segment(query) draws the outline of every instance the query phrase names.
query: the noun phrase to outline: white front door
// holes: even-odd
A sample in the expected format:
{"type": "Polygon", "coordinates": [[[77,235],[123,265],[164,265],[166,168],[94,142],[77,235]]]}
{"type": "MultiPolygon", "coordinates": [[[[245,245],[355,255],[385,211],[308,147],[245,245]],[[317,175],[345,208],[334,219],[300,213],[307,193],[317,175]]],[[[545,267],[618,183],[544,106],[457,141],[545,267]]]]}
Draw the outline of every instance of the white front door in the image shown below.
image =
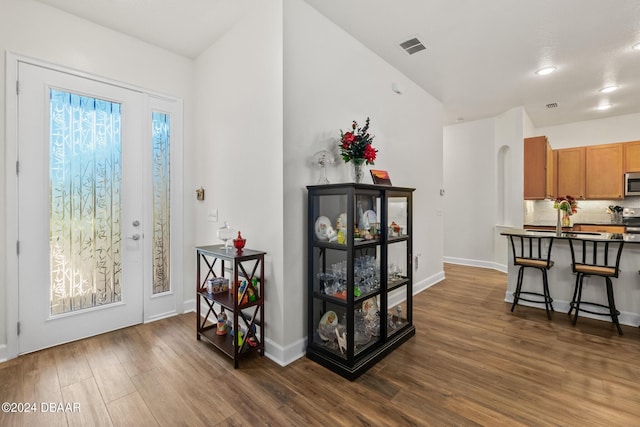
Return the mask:
{"type": "Polygon", "coordinates": [[[145,95],[139,92],[19,61],[18,74],[21,89],[18,98],[18,173],[19,301],[19,321],[18,354],[24,353],[143,322],[144,317],[145,247],[144,155],[148,155],[144,143],[149,134],[143,124],[149,124],[145,95]]]}

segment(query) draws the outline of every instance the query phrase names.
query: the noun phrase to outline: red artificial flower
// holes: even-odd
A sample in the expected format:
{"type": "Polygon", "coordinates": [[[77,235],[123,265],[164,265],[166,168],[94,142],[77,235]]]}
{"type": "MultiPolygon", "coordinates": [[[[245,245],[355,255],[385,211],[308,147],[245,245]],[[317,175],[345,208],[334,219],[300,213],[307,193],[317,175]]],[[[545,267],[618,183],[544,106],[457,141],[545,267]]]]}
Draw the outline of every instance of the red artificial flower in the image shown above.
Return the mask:
{"type": "Polygon", "coordinates": [[[353,142],[354,142],[355,138],[354,134],[350,132],[346,132],[343,137],[343,146],[347,147],[353,142]]]}
{"type": "Polygon", "coordinates": [[[367,161],[367,162],[371,164],[375,161],[376,157],[377,150],[373,148],[371,144],[367,144],[364,151],[364,157],[367,161]]]}

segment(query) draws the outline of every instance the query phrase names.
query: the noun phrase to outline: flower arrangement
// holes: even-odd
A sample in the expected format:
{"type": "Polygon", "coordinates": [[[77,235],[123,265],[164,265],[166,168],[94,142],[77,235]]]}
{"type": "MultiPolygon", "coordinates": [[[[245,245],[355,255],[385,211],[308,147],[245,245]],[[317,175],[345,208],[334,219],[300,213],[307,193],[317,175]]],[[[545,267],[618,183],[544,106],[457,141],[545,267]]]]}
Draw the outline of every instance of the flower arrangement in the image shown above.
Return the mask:
{"type": "Polygon", "coordinates": [[[574,197],[570,196],[571,195],[567,195],[563,197],[556,198],[553,205],[554,209],[559,209],[564,211],[566,215],[572,215],[577,213],[578,206],[577,202],[574,197]]]}
{"type": "Polygon", "coordinates": [[[355,159],[364,159],[368,165],[373,165],[377,155],[378,150],[371,145],[374,136],[368,133],[370,121],[369,117],[367,117],[364,127],[360,128],[357,122],[353,121],[352,126],[350,131],[344,132],[340,130],[341,136],[339,146],[343,160],[347,163],[355,159]]]}

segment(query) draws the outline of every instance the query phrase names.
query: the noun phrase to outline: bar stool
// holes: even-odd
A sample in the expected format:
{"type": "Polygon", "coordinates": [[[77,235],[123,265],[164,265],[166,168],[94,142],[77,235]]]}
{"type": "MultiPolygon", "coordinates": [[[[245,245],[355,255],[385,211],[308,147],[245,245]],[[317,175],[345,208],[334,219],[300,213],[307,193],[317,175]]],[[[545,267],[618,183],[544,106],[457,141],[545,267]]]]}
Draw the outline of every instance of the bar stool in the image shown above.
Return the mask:
{"type": "Polygon", "coordinates": [[[548,319],[551,320],[551,316],[550,311],[554,311],[552,304],[553,300],[550,295],[547,276],[547,271],[555,264],[550,259],[553,242],[553,237],[549,236],[519,236],[509,235],[510,239],[514,262],[514,265],[519,267],[516,289],[513,293],[513,301],[511,309],[512,313],[519,300],[535,303],[544,303],[548,319]],[[523,291],[522,287],[525,268],[534,268],[540,270],[542,274],[542,292],[527,291],[523,291]],[[537,299],[530,299],[530,296],[535,296],[537,299]]]}
{"type": "Polygon", "coordinates": [[[621,255],[624,244],[624,241],[608,241],[570,238],[569,242],[571,250],[573,272],[577,275],[573,296],[570,305],[569,316],[575,310],[573,324],[576,324],[579,311],[585,312],[600,316],[610,316],[620,335],[623,335],[618,319],[619,312],[615,306],[612,278],[618,278],[621,255]],[[583,280],[588,276],[598,276],[605,278],[608,305],[594,302],[582,301],[583,280]],[[585,305],[589,307],[598,307],[606,309],[606,312],[587,309],[585,305]]]}

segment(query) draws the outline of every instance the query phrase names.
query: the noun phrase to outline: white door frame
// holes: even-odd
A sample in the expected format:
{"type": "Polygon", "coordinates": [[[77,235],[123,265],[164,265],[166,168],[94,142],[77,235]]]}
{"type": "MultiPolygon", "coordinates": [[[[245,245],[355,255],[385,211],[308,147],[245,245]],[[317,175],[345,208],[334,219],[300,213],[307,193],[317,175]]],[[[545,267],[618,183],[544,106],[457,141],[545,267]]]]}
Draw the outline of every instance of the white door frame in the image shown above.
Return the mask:
{"type": "MultiPolygon", "coordinates": [[[[17,246],[18,238],[18,183],[16,167],[18,158],[18,95],[15,89],[18,78],[18,63],[23,62],[125,88],[142,92],[148,95],[150,99],[160,100],[175,106],[175,129],[172,123],[171,152],[171,247],[172,258],[171,273],[172,293],[176,295],[174,308],[159,314],[148,315],[147,311],[149,298],[145,297],[143,323],[184,312],[183,283],[183,162],[183,131],[182,100],[132,85],[11,52],[7,51],[5,57],[6,70],[5,119],[5,140],[6,224],[6,302],[6,358],[10,359],[18,356],[19,287],[17,246]]],[[[154,102],[150,101],[147,110],[150,115],[154,102]]]]}

